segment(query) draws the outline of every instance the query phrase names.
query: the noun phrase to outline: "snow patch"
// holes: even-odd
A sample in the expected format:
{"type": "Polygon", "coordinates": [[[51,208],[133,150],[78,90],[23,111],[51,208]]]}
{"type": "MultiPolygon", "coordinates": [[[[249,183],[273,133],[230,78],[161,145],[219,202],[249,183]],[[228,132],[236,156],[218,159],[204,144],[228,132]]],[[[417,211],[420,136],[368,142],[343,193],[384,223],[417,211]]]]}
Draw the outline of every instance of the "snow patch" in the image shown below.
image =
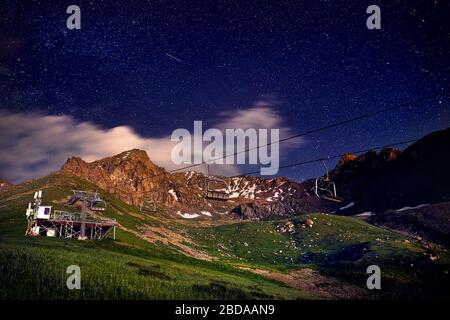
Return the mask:
{"type": "Polygon", "coordinates": [[[369,217],[373,215],[375,215],[371,212],[364,212],[362,213],[357,215],[357,216],[362,217],[369,217]]]}
{"type": "Polygon", "coordinates": [[[239,193],[238,192],[234,192],[230,194],[229,197],[230,198],[238,198],[239,197],[239,193]]]}
{"type": "Polygon", "coordinates": [[[182,217],[186,219],[191,219],[199,217],[199,215],[198,214],[182,213],[180,212],[182,211],[177,211],[176,213],[182,217]]]}
{"type": "Polygon", "coordinates": [[[203,215],[211,217],[213,215],[208,211],[201,211],[201,212],[203,215]]]}
{"type": "Polygon", "coordinates": [[[406,210],[416,209],[424,207],[429,206],[429,204],[421,204],[413,207],[407,206],[406,206],[402,208],[395,210],[397,212],[408,211],[406,210]]]}
{"type": "Polygon", "coordinates": [[[171,189],[167,192],[172,195],[177,202],[178,200],[178,198],[175,191],[172,189],[171,189]]]}
{"type": "Polygon", "coordinates": [[[345,210],[350,208],[354,206],[355,204],[354,202],[350,202],[350,203],[340,208],[339,207],[339,211],[345,210]]]}
{"type": "MultiPolygon", "coordinates": [[[[254,184],[249,188],[245,190],[242,194],[242,196],[248,199],[254,199],[255,197],[255,193],[254,195],[257,186],[254,184]]],[[[244,185],[244,187],[246,187],[248,183],[248,181],[246,181],[244,185]]]]}
{"type": "Polygon", "coordinates": [[[186,180],[189,181],[192,177],[194,175],[194,171],[189,171],[185,173],[186,180]]]}

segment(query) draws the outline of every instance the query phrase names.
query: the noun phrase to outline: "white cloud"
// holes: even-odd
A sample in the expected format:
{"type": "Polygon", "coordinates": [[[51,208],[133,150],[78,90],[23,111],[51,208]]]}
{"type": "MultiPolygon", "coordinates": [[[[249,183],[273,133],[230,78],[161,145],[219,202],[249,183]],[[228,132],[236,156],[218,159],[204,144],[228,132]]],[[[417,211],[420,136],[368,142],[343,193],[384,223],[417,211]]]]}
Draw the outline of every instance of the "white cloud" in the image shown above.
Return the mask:
{"type": "MultiPolygon", "coordinates": [[[[136,133],[130,126],[120,126],[109,129],[105,129],[91,122],[80,122],[69,116],[52,116],[35,113],[12,113],[0,110],[0,149],[2,154],[0,158],[0,177],[15,183],[47,174],[52,171],[58,170],[69,156],[78,156],[89,162],[135,148],[146,150],[153,162],[170,170],[176,168],[170,159],[171,150],[174,144],[169,137],[158,138],[144,137],[136,133]]],[[[222,114],[222,120],[212,126],[220,129],[231,128],[281,128],[282,135],[290,133],[290,129],[282,126],[283,119],[275,112],[271,105],[263,101],[258,101],[251,108],[222,114]]],[[[238,174],[238,168],[232,164],[225,166],[215,166],[214,174],[238,174]]]]}
{"type": "Polygon", "coordinates": [[[29,114],[0,112],[0,149],[2,153],[0,160],[0,176],[12,182],[17,182],[40,176],[59,169],[69,156],[79,156],[86,161],[92,161],[119,153],[130,149],[137,148],[146,150],[154,162],[165,167],[170,167],[170,151],[173,143],[167,138],[146,138],[139,135],[131,128],[127,126],[121,126],[110,129],[103,129],[91,122],[78,122],[70,116],[50,116],[33,113],[29,114]]]}
{"type": "MultiPolygon", "coordinates": [[[[282,139],[293,135],[292,129],[285,126],[283,117],[276,111],[276,107],[281,103],[273,97],[261,99],[255,102],[251,108],[234,111],[226,111],[221,113],[221,115],[224,120],[219,122],[216,126],[218,128],[224,130],[228,128],[239,128],[246,129],[251,128],[260,129],[264,128],[271,129],[280,129],[280,139],[282,139]]],[[[282,144],[284,148],[288,148],[297,146],[303,143],[303,138],[298,138],[296,139],[289,140],[282,144]]]]}
{"type": "MultiPolygon", "coordinates": [[[[256,101],[250,108],[230,111],[225,111],[220,114],[222,120],[212,126],[221,130],[224,132],[227,129],[239,128],[244,129],[254,128],[255,129],[280,129],[280,139],[281,139],[294,135],[292,129],[286,126],[283,117],[276,111],[276,107],[281,103],[275,97],[269,96],[256,101]]],[[[239,173],[238,168],[234,165],[211,165],[214,174],[231,175],[235,175],[239,173]]],[[[288,140],[280,144],[280,155],[285,155],[292,149],[303,144],[304,140],[301,138],[295,138],[297,139],[288,140]]],[[[241,148],[241,150],[249,148],[246,146],[236,146],[237,149],[241,148]]]]}

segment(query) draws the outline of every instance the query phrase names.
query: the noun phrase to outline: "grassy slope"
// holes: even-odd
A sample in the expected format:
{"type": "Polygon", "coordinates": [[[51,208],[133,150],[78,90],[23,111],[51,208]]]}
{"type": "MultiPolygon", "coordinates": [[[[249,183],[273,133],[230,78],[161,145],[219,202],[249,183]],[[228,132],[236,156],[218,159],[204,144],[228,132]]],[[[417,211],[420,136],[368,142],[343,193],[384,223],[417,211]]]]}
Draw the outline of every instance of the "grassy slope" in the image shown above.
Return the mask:
{"type": "MultiPolygon", "coordinates": [[[[143,216],[135,209],[105,193],[104,197],[108,204],[106,215],[116,218],[120,224],[131,230],[137,231],[140,226],[164,226],[181,233],[187,234],[194,244],[185,244],[207,252],[219,260],[210,262],[190,258],[161,243],[150,243],[122,230],[117,233],[117,241],[94,242],[43,238],[27,238],[23,236],[25,226],[24,211],[35,189],[44,188],[44,204],[56,200],[61,204],[72,188],[94,190],[98,188],[78,178],[58,173],[15,187],[0,195],[0,298],[37,298],[135,299],[158,298],[166,299],[181,298],[281,298],[310,298],[315,296],[303,290],[297,290],[246,271],[240,271],[234,266],[241,266],[287,272],[302,268],[311,268],[336,279],[364,287],[367,276],[365,272],[368,265],[377,264],[382,268],[382,297],[428,297],[445,295],[449,284],[448,274],[450,257],[445,248],[421,242],[400,234],[372,226],[359,219],[320,214],[301,216],[294,219],[270,222],[248,222],[199,228],[161,218],[160,212],[153,216],[143,216]],[[65,288],[66,266],[76,264],[82,268],[82,290],[70,291],[65,288]],[[304,227],[304,221],[310,217],[315,223],[312,228],[304,227]],[[435,262],[430,261],[430,255],[439,256],[439,260],[435,262]],[[289,223],[293,224],[289,231],[281,231],[289,223]]],[[[57,209],[65,206],[52,203],[57,209]]]]}
{"type": "MultiPolygon", "coordinates": [[[[26,225],[24,211],[35,190],[43,187],[45,204],[55,200],[61,203],[72,189],[94,190],[98,188],[84,181],[68,175],[58,173],[14,187],[0,196],[0,298],[37,298],[42,299],[61,298],[108,299],[155,299],[208,298],[217,299],[228,298],[232,299],[251,298],[310,298],[310,295],[244,271],[240,271],[223,263],[202,261],[187,257],[160,243],[152,244],[122,230],[117,233],[117,241],[110,240],[101,242],[54,239],[41,237],[37,238],[28,238],[23,236],[26,225]],[[80,265],[82,275],[82,290],[67,290],[65,284],[66,278],[65,269],[72,264],[80,265]]],[[[115,218],[128,229],[136,230],[141,225],[146,224],[157,226],[159,221],[151,217],[139,218],[136,209],[129,206],[105,193],[104,198],[108,203],[107,216],[115,218]]],[[[64,205],[52,204],[57,208],[64,208],[64,205]]]]}
{"type": "Polygon", "coordinates": [[[223,261],[285,272],[304,267],[309,267],[327,275],[364,287],[367,278],[366,271],[367,266],[375,264],[380,266],[382,273],[383,290],[378,294],[387,298],[400,296],[404,298],[421,297],[436,297],[449,296],[447,289],[450,283],[448,272],[450,268],[450,256],[446,248],[429,243],[425,243],[401,234],[373,226],[358,218],[321,214],[312,214],[297,217],[293,219],[270,222],[249,222],[201,229],[191,229],[192,234],[197,243],[203,244],[203,248],[223,261]],[[309,218],[315,222],[312,228],[306,227],[304,223],[309,218]],[[439,260],[432,262],[429,255],[439,256],[439,260]],[[287,231],[287,222],[293,226],[291,230],[287,231]]]}

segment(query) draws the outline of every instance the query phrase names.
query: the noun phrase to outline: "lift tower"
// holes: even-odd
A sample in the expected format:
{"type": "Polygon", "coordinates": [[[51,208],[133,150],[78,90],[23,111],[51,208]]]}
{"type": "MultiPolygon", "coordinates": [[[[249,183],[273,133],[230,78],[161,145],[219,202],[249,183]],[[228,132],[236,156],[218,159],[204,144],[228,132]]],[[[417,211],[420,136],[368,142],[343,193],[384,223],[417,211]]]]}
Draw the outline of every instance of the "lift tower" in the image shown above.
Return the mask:
{"type": "Polygon", "coordinates": [[[92,192],[76,190],[72,190],[73,194],[68,203],[73,204],[81,199],[82,203],[82,208],[80,218],[81,218],[80,233],[79,239],[82,240],[86,239],[86,221],[87,215],[89,210],[96,211],[104,211],[106,207],[106,202],[103,200],[98,192],[92,192]]]}

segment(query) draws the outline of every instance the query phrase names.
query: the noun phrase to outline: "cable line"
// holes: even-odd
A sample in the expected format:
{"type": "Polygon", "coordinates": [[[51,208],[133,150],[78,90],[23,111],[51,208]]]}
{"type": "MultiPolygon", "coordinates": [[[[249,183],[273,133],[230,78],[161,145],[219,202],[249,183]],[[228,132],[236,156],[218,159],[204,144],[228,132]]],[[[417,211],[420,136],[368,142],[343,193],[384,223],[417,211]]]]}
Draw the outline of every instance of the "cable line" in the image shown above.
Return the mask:
{"type": "MultiPolygon", "coordinates": [[[[377,146],[370,148],[362,150],[352,151],[341,154],[325,157],[294,163],[281,166],[279,166],[279,169],[282,169],[292,167],[299,166],[331,159],[339,158],[349,153],[358,154],[364,153],[368,152],[372,150],[382,149],[390,147],[395,146],[406,144],[418,141],[420,139],[412,139],[410,140],[409,140],[393,143],[386,145],[381,146],[377,146]]],[[[243,176],[252,174],[256,174],[260,172],[261,171],[252,171],[254,172],[249,172],[241,174],[239,174],[239,176],[243,176]]]]}
{"type": "MultiPolygon", "coordinates": [[[[211,159],[207,162],[211,163],[217,160],[223,159],[243,153],[269,146],[275,143],[280,143],[297,138],[327,130],[333,128],[356,121],[362,120],[371,117],[384,113],[399,109],[417,104],[425,101],[434,99],[440,96],[445,96],[450,94],[450,89],[449,89],[430,95],[421,97],[411,101],[399,104],[381,109],[377,111],[371,112],[351,118],[341,121],[329,124],[325,126],[319,128],[313,129],[281,139],[278,141],[256,146],[252,148],[248,148],[244,150],[235,152],[234,153],[211,159]]],[[[194,164],[179,168],[166,171],[170,173],[181,171],[202,165],[206,163],[202,159],[201,163],[194,164]]]]}

